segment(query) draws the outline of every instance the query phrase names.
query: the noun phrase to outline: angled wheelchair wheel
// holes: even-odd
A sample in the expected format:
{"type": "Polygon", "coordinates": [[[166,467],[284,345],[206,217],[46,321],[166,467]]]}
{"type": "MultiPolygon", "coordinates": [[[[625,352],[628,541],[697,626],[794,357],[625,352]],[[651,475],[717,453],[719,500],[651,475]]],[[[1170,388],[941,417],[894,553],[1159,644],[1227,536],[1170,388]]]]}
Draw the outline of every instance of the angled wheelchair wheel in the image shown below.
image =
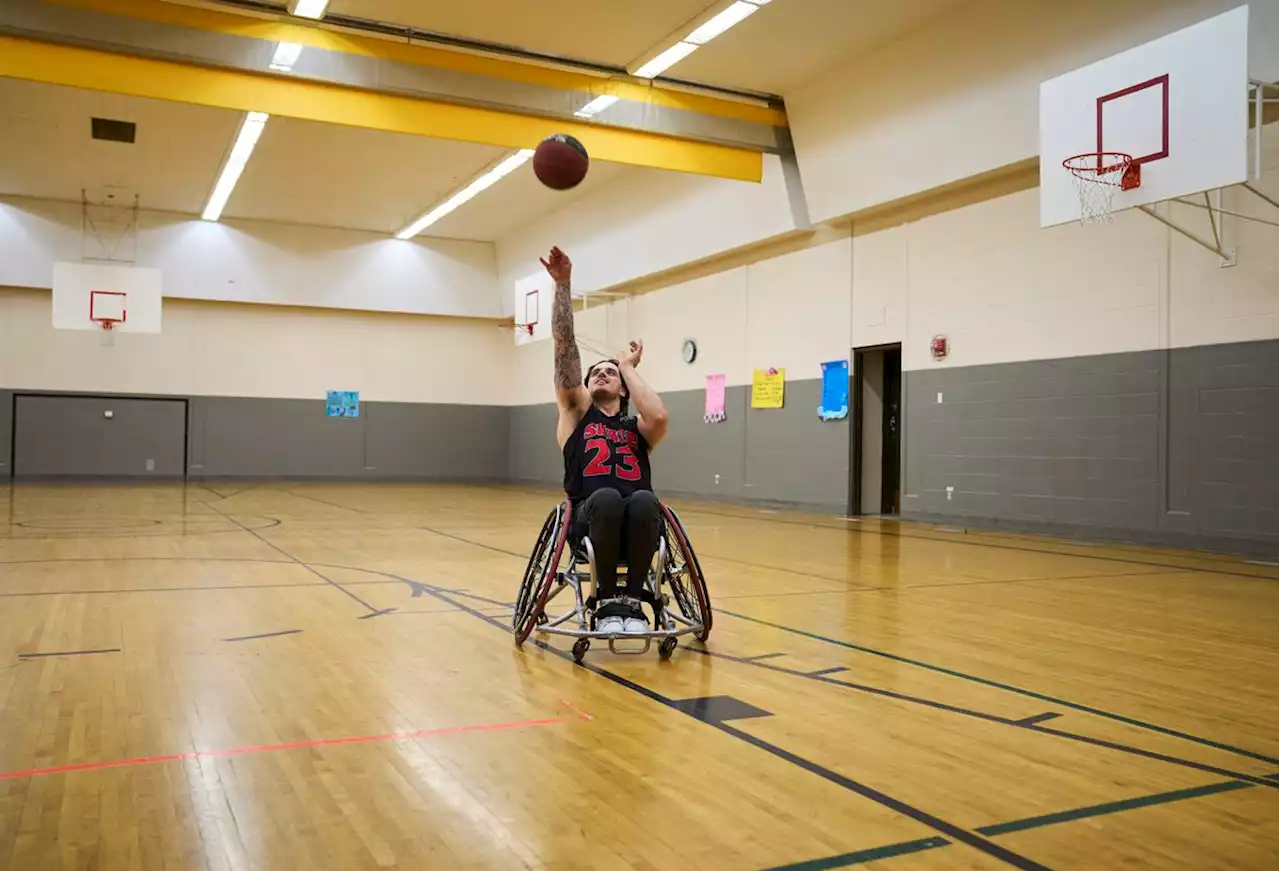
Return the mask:
{"type": "Polygon", "coordinates": [[[569,503],[566,501],[550,512],[545,521],[527,565],[516,601],[512,624],[515,643],[520,646],[530,635],[541,617],[552,586],[556,577],[556,572],[567,535],[569,503]]]}
{"type": "Polygon", "coordinates": [[[700,641],[706,641],[712,628],[713,616],[708,589],[699,563],[682,525],[674,510],[664,505],[662,509],[666,521],[663,534],[667,542],[666,573],[672,588],[673,597],[681,613],[686,619],[700,624],[703,628],[694,636],[700,641]]]}

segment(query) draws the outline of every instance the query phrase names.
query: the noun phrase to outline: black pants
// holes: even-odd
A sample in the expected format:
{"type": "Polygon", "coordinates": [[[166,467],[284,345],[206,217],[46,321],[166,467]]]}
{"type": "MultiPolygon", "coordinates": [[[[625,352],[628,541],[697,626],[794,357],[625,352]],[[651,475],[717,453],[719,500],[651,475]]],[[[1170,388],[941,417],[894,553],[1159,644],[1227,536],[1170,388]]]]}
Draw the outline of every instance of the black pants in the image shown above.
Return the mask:
{"type": "Polygon", "coordinates": [[[660,502],[652,491],[637,491],[625,498],[615,489],[599,489],[575,506],[575,521],[585,522],[595,555],[598,575],[596,579],[597,599],[603,600],[617,596],[617,567],[624,555],[627,566],[626,595],[637,598],[641,594],[652,559],[657,549],[662,521],[660,502]]]}

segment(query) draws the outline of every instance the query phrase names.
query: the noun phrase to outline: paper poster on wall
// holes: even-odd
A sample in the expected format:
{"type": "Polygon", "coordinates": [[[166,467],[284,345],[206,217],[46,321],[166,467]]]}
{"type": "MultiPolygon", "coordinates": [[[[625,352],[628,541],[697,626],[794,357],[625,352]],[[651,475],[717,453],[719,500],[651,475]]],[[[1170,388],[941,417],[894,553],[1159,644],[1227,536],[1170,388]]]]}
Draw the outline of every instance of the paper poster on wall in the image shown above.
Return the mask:
{"type": "Polygon", "coordinates": [[[326,417],[359,417],[359,391],[327,391],[326,404],[326,417]]]}
{"type": "Polygon", "coordinates": [[[822,363],[822,395],[818,413],[819,418],[824,421],[844,419],[848,416],[849,386],[849,364],[847,360],[836,360],[822,363]]]}
{"type": "Polygon", "coordinates": [[[725,374],[711,374],[706,376],[706,390],[704,416],[704,422],[711,423],[723,422],[726,418],[725,409],[725,374]]]}
{"type": "Polygon", "coordinates": [[[751,404],[752,408],[782,408],[784,399],[785,369],[768,368],[754,370],[753,377],[751,404]]]}

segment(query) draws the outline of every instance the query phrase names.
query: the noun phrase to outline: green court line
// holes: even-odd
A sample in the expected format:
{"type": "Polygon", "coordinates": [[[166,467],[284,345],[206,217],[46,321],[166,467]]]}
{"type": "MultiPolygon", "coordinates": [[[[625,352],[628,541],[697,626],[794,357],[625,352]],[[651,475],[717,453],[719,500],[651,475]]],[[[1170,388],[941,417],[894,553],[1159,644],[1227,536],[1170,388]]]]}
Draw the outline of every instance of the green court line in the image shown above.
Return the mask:
{"type": "Polygon", "coordinates": [[[765,871],[824,871],[877,860],[915,853],[949,845],[951,842],[941,837],[932,837],[913,841],[904,842],[816,859],[808,860],[782,866],[776,866],[765,871]]]}
{"type": "Polygon", "coordinates": [[[1255,784],[1239,781],[1226,781],[1196,787],[1111,802],[981,827],[975,830],[982,834],[994,836],[1089,818],[1231,791],[1252,788],[1255,784]]]}
{"type": "MultiPolygon", "coordinates": [[[[1128,811],[1135,809],[1171,803],[1216,794],[1251,788],[1256,784],[1240,781],[1225,781],[1206,785],[1116,801],[980,827],[972,831],[991,837],[1128,811]]],[[[954,843],[942,838],[937,837],[905,842],[769,868],[764,871],[824,871],[945,846],[954,843]]],[[[1271,774],[1268,779],[1276,779],[1278,774],[1271,774]]]]}
{"type": "Polygon", "coordinates": [[[804,630],[717,608],[718,613],[766,626],[790,633],[902,663],[912,665],[943,674],[1092,714],[1134,726],[1273,764],[1280,761],[1274,757],[1182,732],[1093,707],[1044,694],[926,662],[844,641],[804,630]]]}

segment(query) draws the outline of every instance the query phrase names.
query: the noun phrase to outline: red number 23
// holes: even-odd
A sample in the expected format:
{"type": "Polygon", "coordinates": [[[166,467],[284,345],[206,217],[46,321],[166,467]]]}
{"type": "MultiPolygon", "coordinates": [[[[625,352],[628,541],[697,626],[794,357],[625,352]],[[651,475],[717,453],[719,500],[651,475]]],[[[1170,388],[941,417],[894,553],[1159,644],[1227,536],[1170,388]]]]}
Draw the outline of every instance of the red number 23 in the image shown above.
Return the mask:
{"type": "Polygon", "coordinates": [[[620,464],[611,470],[609,463],[610,453],[609,443],[604,438],[593,438],[586,442],[585,449],[594,452],[583,472],[583,476],[594,476],[609,475],[611,471],[620,479],[628,481],[640,481],[642,470],[630,446],[625,444],[618,446],[617,454],[620,459],[620,464]]]}

